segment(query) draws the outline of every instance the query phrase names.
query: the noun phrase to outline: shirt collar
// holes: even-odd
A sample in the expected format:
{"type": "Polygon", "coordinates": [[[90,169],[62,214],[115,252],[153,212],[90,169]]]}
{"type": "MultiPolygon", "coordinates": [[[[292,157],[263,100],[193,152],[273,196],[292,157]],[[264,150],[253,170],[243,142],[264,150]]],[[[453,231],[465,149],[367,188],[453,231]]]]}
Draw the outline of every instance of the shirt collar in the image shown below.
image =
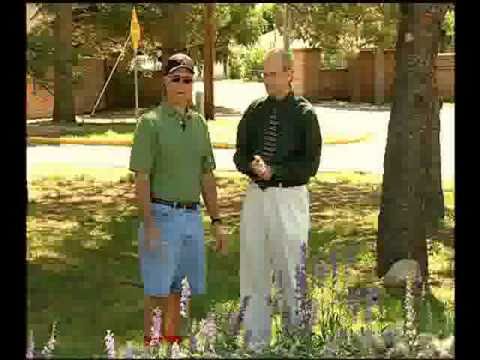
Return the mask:
{"type": "Polygon", "coordinates": [[[269,102],[276,103],[280,104],[289,103],[291,102],[294,96],[294,95],[293,91],[289,91],[289,93],[285,97],[280,100],[277,100],[274,96],[270,96],[270,94],[267,98],[269,102]]]}
{"type": "Polygon", "coordinates": [[[162,107],[166,112],[169,115],[180,117],[181,117],[185,114],[180,113],[180,112],[170,105],[165,101],[164,100],[161,104],[162,107]]]}

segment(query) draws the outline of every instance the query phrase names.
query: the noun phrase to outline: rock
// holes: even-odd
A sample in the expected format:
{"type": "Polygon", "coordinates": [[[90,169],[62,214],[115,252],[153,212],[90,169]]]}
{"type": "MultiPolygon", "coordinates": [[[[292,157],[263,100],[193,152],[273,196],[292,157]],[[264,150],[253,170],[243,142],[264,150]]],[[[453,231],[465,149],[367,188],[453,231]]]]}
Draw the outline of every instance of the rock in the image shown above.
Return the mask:
{"type": "Polygon", "coordinates": [[[409,355],[409,348],[407,344],[403,341],[400,341],[395,344],[392,354],[392,357],[397,358],[401,358],[408,357],[409,355]]]}
{"type": "Polygon", "coordinates": [[[408,259],[404,259],[399,261],[392,265],[392,266],[384,277],[383,281],[386,288],[392,288],[405,287],[407,275],[411,277],[416,280],[417,284],[421,282],[421,276],[420,267],[418,263],[414,260],[408,259]]]}
{"type": "Polygon", "coordinates": [[[380,336],[367,332],[366,334],[357,336],[355,340],[356,344],[361,350],[363,354],[384,354],[386,350],[386,346],[384,338],[380,336]]]}
{"type": "Polygon", "coordinates": [[[377,354],[381,354],[385,353],[386,349],[386,345],[384,340],[383,337],[379,336],[373,336],[372,341],[372,346],[373,348],[377,354]]]}
{"type": "Polygon", "coordinates": [[[416,341],[416,345],[422,350],[432,349],[434,346],[434,342],[435,338],[433,334],[427,333],[423,333],[418,335],[416,341]]]}
{"type": "Polygon", "coordinates": [[[446,351],[452,356],[454,355],[455,351],[455,337],[452,335],[442,341],[442,349],[446,351]]]}
{"type": "Polygon", "coordinates": [[[418,353],[417,358],[434,358],[435,353],[434,352],[432,349],[426,349],[428,350],[423,350],[418,353]]]}
{"type": "Polygon", "coordinates": [[[401,334],[400,330],[396,327],[389,325],[382,333],[382,337],[384,341],[384,345],[388,348],[393,348],[396,342],[401,338],[401,334]]]}

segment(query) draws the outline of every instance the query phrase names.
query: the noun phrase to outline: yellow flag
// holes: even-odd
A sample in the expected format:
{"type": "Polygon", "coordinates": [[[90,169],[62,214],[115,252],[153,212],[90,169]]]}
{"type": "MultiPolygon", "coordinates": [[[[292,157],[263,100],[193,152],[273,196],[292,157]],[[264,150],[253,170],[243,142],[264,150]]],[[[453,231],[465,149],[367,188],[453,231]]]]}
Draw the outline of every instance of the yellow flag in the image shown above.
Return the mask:
{"type": "Polygon", "coordinates": [[[133,7],[132,12],[131,25],[130,29],[131,33],[132,46],[134,50],[138,49],[138,46],[140,38],[140,28],[137,16],[135,9],[135,7],[133,7]]]}

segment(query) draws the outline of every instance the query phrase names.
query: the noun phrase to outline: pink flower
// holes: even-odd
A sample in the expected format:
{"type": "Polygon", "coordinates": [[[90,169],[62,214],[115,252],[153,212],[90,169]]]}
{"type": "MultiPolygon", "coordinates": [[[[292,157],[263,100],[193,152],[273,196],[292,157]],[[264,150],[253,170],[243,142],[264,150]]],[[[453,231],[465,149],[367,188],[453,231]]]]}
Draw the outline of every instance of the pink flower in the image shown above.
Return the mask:
{"type": "Polygon", "coordinates": [[[162,335],[161,331],[162,327],[162,312],[158,307],[153,310],[153,315],[152,322],[153,324],[151,330],[151,337],[150,346],[155,346],[159,344],[162,335]]]}
{"type": "Polygon", "coordinates": [[[49,340],[41,352],[44,357],[50,358],[55,348],[56,338],[55,340],[56,332],[56,323],[54,322],[52,326],[51,336],[50,336],[49,340]]]}
{"type": "Polygon", "coordinates": [[[33,359],[34,357],[34,343],[33,330],[31,330],[30,333],[27,350],[26,357],[28,359],[33,359]]]}
{"type": "Polygon", "coordinates": [[[113,331],[112,333],[111,330],[107,330],[106,333],[107,333],[104,339],[107,353],[107,357],[110,359],[115,358],[115,343],[113,331]]]}
{"type": "Polygon", "coordinates": [[[185,277],[182,281],[181,283],[182,287],[181,291],[180,308],[180,313],[182,317],[187,318],[188,316],[188,304],[190,300],[191,292],[190,286],[187,277],[185,277]]]}

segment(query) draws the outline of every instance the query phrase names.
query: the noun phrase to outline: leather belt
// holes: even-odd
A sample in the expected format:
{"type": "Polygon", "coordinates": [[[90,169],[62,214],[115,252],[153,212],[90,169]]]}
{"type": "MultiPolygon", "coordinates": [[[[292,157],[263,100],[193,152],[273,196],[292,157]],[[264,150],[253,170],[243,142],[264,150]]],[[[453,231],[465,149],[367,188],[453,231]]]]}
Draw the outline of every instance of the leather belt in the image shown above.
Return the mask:
{"type": "Polygon", "coordinates": [[[187,203],[170,201],[152,197],[150,202],[154,203],[166,205],[177,209],[184,209],[195,210],[198,208],[199,204],[198,202],[187,203]]]}
{"type": "Polygon", "coordinates": [[[285,188],[290,187],[306,185],[304,183],[294,182],[280,181],[276,181],[274,182],[267,182],[263,183],[255,182],[262,190],[264,190],[269,187],[274,187],[285,188]]]}

